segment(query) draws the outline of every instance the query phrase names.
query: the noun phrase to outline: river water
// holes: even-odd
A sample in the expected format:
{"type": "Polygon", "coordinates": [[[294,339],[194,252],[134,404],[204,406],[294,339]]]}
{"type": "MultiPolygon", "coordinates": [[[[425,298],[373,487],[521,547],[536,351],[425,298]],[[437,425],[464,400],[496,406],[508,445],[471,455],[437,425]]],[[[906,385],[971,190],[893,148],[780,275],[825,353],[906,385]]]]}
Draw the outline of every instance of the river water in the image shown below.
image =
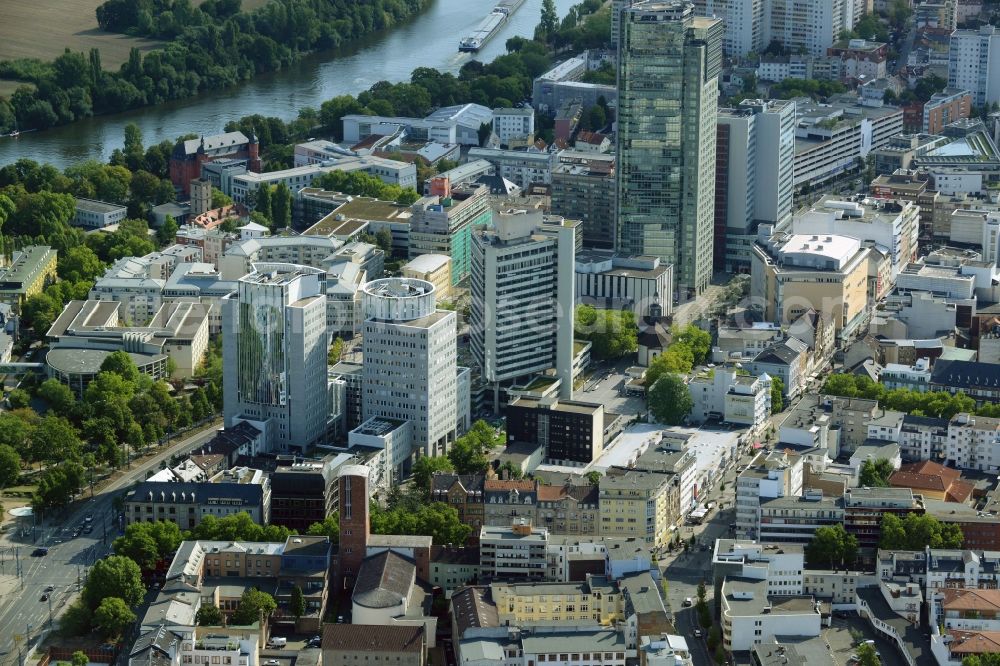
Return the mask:
{"type": "MultiPolygon", "coordinates": [[[[41,132],[24,133],[16,139],[0,137],[0,166],[25,157],[62,168],[85,159],[106,160],[114,149],[123,146],[123,126],[131,121],[140,127],[146,146],[189,133],[206,134],[220,133],[227,122],[251,114],[293,119],[301,107],[319,107],[322,102],[340,94],[357,94],[381,79],[396,82],[408,79],[411,71],[421,65],[456,74],[462,65],[473,58],[487,62],[504,53],[505,40],[514,35],[531,36],[540,16],[541,0],[526,0],[502,29],[478,54],[458,53],[458,43],[490,12],[496,0],[432,0],[432,6],[417,18],[390,31],[364,39],[339,52],[316,54],[285,70],[263,75],[237,87],[122,113],[97,117],[41,132]]],[[[554,0],[561,17],[580,0],[554,0]]]]}

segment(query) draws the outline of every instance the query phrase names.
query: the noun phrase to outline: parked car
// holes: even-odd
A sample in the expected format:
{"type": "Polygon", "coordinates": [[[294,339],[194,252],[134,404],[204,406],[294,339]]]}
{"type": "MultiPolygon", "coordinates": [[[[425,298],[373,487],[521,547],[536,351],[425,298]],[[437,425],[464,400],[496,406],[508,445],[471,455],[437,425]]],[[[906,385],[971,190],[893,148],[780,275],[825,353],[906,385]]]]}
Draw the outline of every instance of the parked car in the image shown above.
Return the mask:
{"type": "Polygon", "coordinates": [[[44,547],[40,547],[33,550],[31,554],[34,557],[39,557],[47,555],[49,549],[44,547]]]}
{"type": "Polygon", "coordinates": [[[693,606],[693,599],[690,597],[688,597],[684,599],[683,606],[685,607],[689,607],[693,606]]]}

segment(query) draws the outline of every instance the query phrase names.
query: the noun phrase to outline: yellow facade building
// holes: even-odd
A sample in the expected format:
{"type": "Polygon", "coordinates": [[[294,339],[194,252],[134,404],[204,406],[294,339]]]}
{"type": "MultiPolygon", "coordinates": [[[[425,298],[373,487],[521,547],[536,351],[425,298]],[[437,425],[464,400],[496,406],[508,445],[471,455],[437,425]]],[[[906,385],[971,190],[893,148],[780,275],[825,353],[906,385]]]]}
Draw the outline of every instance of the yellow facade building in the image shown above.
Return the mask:
{"type": "Polygon", "coordinates": [[[588,575],[585,582],[553,583],[492,583],[491,588],[492,598],[496,606],[500,625],[519,626],[574,626],[597,623],[607,626],[624,619],[624,599],[619,587],[613,582],[602,576],[588,575]]]}
{"type": "Polygon", "coordinates": [[[28,246],[14,253],[12,262],[7,266],[0,269],[0,302],[10,305],[19,312],[28,298],[39,293],[48,285],[56,280],[57,251],[47,246],[28,246]]]}
{"type": "Polygon", "coordinates": [[[811,308],[834,323],[836,335],[842,340],[848,340],[863,332],[869,315],[869,279],[879,276],[883,256],[862,245],[858,239],[845,236],[777,233],[753,246],[751,265],[751,297],[764,311],[765,320],[788,325],[811,308]]]}
{"type": "Polygon", "coordinates": [[[449,298],[451,289],[451,258],[442,254],[426,254],[415,257],[401,267],[402,277],[427,281],[435,286],[438,301],[449,298]]]}
{"type": "Polygon", "coordinates": [[[665,545],[671,537],[671,528],[676,524],[679,513],[680,491],[678,475],[647,471],[630,470],[621,474],[607,474],[600,480],[600,533],[605,536],[642,538],[648,544],[655,546],[665,545]]]}

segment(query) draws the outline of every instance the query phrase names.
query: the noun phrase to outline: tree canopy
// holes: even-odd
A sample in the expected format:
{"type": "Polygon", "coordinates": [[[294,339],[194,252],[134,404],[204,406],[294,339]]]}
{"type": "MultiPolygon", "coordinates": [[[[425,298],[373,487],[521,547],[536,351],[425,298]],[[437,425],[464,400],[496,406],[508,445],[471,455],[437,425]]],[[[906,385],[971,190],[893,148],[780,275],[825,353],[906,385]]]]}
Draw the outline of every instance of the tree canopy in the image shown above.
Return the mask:
{"type": "Polygon", "coordinates": [[[805,549],[808,561],[814,566],[822,566],[833,569],[839,565],[850,565],[856,560],[858,552],[858,543],[855,536],[846,532],[843,526],[838,524],[833,526],[824,526],[817,529],[812,539],[805,549]]]}
{"type": "Polygon", "coordinates": [[[895,470],[891,462],[885,458],[880,458],[876,460],[865,460],[862,464],[859,473],[859,485],[863,487],[889,487],[889,479],[895,470]]]}
{"type": "Polygon", "coordinates": [[[880,538],[879,547],[888,550],[922,550],[926,547],[937,549],[957,549],[963,546],[964,536],[959,525],[952,523],[943,523],[933,516],[912,512],[907,514],[902,519],[894,513],[884,513],[880,525],[880,538]]]}
{"type": "Polygon", "coordinates": [[[575,327],[576,337],[592,342],[592,353],[595,358],[602,360],[619,358],[637,350],[637,328],[634,315],[631,310],[600,310],[588,305],[578,305],[575,314],[575,327]]]}
{"type": "Polygon", "coordinates": [[[658,422],[670,425],[680,425],[693,408],[693,400],[684,379],[678,374],[667,373],[661,376],[648,391],[647,401],[651,412],[658,422]]]}
{"type": "Polygon", "coordinates": [[[270,617],[277,608],[276,602],[270,594],[250,587],[243,592],[237,610],[233,613],[230,624],[237,626],[246,626],[270,617]]]}

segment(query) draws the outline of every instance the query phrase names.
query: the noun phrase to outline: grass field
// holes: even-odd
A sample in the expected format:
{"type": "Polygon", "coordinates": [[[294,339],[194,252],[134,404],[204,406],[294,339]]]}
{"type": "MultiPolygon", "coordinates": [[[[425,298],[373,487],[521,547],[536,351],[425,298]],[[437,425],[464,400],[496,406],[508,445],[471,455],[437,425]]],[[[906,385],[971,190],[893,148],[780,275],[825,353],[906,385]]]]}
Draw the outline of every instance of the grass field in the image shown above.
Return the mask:
{"type": "MultiPolygon", "coordinates": [[[[62,53],[65,47],[77,52],[86,52],[95,47],[101,49],[103,66],[107,69],[116,70],[127,59],[130,50],[134,45],[147,52],[161,45],[158,41],[102,32],[97,27],[95,10],[104,0],[40,0],[24,1],[4,0],[0,28],[0,60],[23,58],[35,58],[50,60],[62,53]]],[[[251,10],[271,0],[243,0],[243,10],[251,10]]],[[[6,85],[0,81],[0,90],[6,85]]]]}

